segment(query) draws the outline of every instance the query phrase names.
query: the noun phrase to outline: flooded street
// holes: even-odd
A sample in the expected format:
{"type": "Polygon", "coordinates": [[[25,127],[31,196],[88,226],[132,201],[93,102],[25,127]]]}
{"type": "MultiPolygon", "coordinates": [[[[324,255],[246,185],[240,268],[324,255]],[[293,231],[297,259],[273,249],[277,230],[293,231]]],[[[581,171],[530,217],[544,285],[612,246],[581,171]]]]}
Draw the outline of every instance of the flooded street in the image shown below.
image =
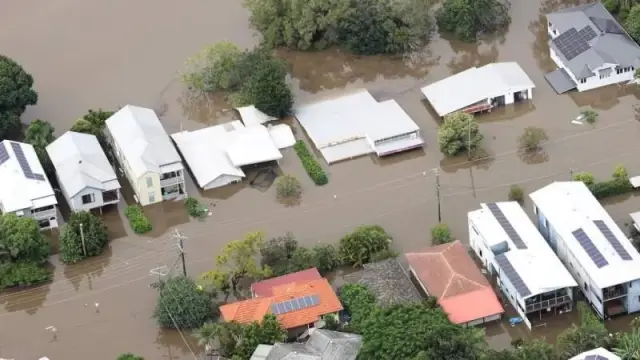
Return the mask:
{"type": "MultiPolygon", "coordinates": [[[[203,200],[213,213],[204,221],[189,220],[181,203],[166,203],[144,208],[155,228],[149,236],[134,235],[121,213],[125,203],[104,212],[113,240],[105,255],[67,268],[52,259],[57,272],[52,285],[0,295],[0,356],[20,360],[49,356],[51,360],[76,359],[114,360],[119,353],[130,351],[150,359],[194,359],[199,350],[187,333],[187,345],[178,333],[158,330],[152,317],[156,294],[148,285],[157,279],[150,275],[151,268],[173,265],[178,254],[170,232],[177,226],[184,234],[188,270],[193,276],[211,268],[218,250],[229,241],[242,237],[246,232],[260,230],[273,237],[291,231],[301,243],[334,242],[360,224],[381,224],[393,237],[397,251],[414,250],[429,245],[429,229],[438,222],[435,169],[439,167],[442,218],[462,241],[467,241],[467,212],[479,207],[479,203],[507,199],[508,188],[515,183],[530,191],[556,180],[570,180],[571,172],[590,171],[599,179],[609,178],[616,164],[625,164],[632,176],[640,174],[638,138],[640,127],[631,110],[640,93],[635,87],[613,86],[580,94],[557,95],[542,76],[554,67],[548,56],[546,32],[540,14],[561,7],[561,1],[512,0],[512,24],[505,34],[473,46],[438,38],[425,51],[406,60],[383,57],[358,57],[334,50],[312,53],[278,52],[289,64],[297,102],[308,102],[366,86],[378,100],[394,98],[419,125],[426,142],[425,149],[382,159],[365,157],[325,167],[329,175],[329,185],[314,187],[292,149],[286,150],[280,165],[283,172],[297,176],[305,189],[299,206],[286,207],[277,202],[273,187],[265,192],[247,186],[246,182],[202,193],[188,177],[187,193],[203,200]],[[466,68],[498,61],[516,61],[536,84],[532,102],[506,107],[478,117],[488,158],[470,163],[466,158],[443,159],[437,145],[438,120],[424,100],[419,88],[466,68]],[[524,159],[517,154],[517,137],[531,124],[545,129],[549,137],[542,156],[524,159]],[[573,125],[570,121],[589,106],[600,114],[595,125],[573,125]],[[44,328],[56,326],[57,340],[44,328]],[[99,301],[100,312],[92,306],[99,301]]],[[[226,121],[234,116],[220,98],[196,101],[185,97],[176,75],[186,59],[205,45],[225,39],[247,48],[258,43],[259,39],[248,27],[248,13],[238,1],[170,0],[105,1],[51,0],[47,2],[23,1],[3,5],[0,14],[0,51],[18,61],[34,78],[40,101],[23,115],[25,123],[37,118],[51,122],[59,135],[90,108],[113,109],[129,103],[156,109],[169,133],[226,121]]],[[[628,213],[640,209],[640,197],[634,195],[609,200],[605,206],[622,227],[629,219],[628,213]]],[[[487,330],[492,345],[506,347],[513,338],[532,336],[521,329],[501,326],[487,330]]],[[[533,330],[533,336],[546,336],[551,341],[575,314],[568,314],[561,323],[533,330]]],[[[629,318],[611,321],[612,330],[624,328],[629,318]]],[[[296,123],[290,120],[299,136],[305,136],[296,123]]]]}

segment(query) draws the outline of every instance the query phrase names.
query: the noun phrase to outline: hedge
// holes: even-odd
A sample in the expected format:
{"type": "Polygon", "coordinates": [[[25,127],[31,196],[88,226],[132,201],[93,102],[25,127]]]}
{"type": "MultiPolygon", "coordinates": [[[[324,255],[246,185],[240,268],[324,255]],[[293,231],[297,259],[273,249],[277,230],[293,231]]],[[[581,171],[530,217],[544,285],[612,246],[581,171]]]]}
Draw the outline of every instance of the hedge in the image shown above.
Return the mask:
{"type": "Polygon", "coordinates": [[[306,145],[303,140],[298,140],[295,145],[294,148],[297,154],[301,160],[303,166],[310,177],[316,185],[324,185],[328,183],[328,179],[327,175],[311,153],[306,145]]]}
{"type": "Polygon", "coordinates": [[[207,209],[196,199],[191,197],[187,197],[185,200],[185,204],[188,214],[192,217],[201,219],[205,217],[208,213],[208,209],[207,209]]]}
{"type": "Polygon", "coordinates": [[[588,186],[590,190],[597,199],[602,199],[607,197],[619,195],[627,193],[634,189],[633,187],[628,179],[621,178],[619,179],[615,179],[604,181],[597,182],[588,186]]]}
{"type": "Polygon", "coordinates": [[[147,218],[144,214],[141,207],[138,205],[131,205],[126,207],[125,211],[125,215],[129,221],[130,225],[134,232],[138,234],[142,234],[152,230],[151,224],[147,218]]]}

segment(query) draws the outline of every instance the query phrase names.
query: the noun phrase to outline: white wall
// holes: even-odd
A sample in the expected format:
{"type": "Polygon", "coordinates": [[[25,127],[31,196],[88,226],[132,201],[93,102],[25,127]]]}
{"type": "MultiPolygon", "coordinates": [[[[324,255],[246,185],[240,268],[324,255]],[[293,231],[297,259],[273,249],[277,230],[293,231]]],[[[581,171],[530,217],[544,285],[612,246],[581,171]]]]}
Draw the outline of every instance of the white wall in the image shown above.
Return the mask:
{"type": "Polygon", "coordinates": [[[73,197],[72,199],[68,200],[71,210],[76,211],[86,211],[103,206],[102,191],[94,188],[85,188],[73,197]],[[86,204],[82,204],[82,195],[93,194],[94,196],[94,202],[86,204]]]}

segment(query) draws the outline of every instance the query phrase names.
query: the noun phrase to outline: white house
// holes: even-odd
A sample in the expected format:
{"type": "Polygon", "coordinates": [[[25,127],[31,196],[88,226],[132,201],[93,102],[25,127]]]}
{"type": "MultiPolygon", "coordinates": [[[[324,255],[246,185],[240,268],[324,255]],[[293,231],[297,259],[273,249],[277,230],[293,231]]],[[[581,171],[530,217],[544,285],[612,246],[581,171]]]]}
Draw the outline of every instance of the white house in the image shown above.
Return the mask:
{"type": "Polygon", "coordinates": [[[535,323],[544,323],[543,316],[570,311],[573,303],[573,288],[579,286],[554,253],[521,207],[516,201],[495,203],[481,204],[481,208],[468,213],[468,220],[470,245],[487,270],[495,276],[503,293],[529,328],[535,323]]]}
{"type": "Polygon", "coordinates": [[[439,116],[443,117],[448,114],[459,111],[470,113],[489,111],[494,107],[532,99],[532,91],[535,85],[521,67],[515,62],[500,62],[485,65],[481,67],[473,67],[426,86],[420,89],[439,116]]]}
{"type": "Polygon", "coordinates": [[[60,188],[72,211],[86,211],[112,204],[118,203],[120,199],[119,192],[120,186],[115,172],[108,160],[96,137],[92,135],[68,131],[48,146],[46,150],[56,171],[56,175],[60,188]]]}
{"type": "Polygon", "coordinates": [[[41,229],[45,230],[58,227],[57,208],[57,202],[54,191],[49,182],[42,166],[32,145],[7,140],[3,140],[0,144],[0,190],[0,211],[4,214],[13,213],[18,216],[31,217],[37,220],[41,229]]]}
{"type": "Polygon", "coordinates": [[[129,180],[139,203],[143,206],[167,200],[181,198],[186,195],[184,169],[181,159],[164,129],[158,117],[152,109],[135,106],[127,105],[106,120],[107,136],[113,147],[114,154],[120,165],[121,169],[129,180]]]}
{"type": "Polygon", "coordinates": [[[599,315],[604,319],[614,315],[640,311],[640,256],[632,244],[589,190],[583,182],[555,182],[530,194],[536,215],[539,230],[576,280],[585,296],[599,315]]]}
{"type": "Polygon", "coordinates": [[[548,33],[551,38],[548,43],[551,58],[557,65],[558,69],[544,76],[557,93],[563,93],[573,89],[584,91],[612,84],[633,80],[635,71],[640,65],[640,47],[626,32],[622,27],[600,2],[588,4],[561,10],[546,15],[548,33]]]}
{"type": "Polygon", "coordinates": [[[568,360],[621,360],[621,358],[613,353],[603,348],[598,348],[596,349],[590,350],[582,353],[571,358],[568,360]]]}

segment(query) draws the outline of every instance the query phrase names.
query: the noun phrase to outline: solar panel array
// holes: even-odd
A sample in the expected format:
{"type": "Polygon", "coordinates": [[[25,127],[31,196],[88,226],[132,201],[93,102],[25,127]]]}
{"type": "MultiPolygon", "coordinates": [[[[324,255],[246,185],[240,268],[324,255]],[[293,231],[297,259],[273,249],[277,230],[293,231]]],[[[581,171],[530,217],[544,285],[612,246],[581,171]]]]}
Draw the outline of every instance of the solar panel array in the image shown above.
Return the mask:
{"type": "MultiPolygon", "coordinates": [[[[40,174],[33,173],[33,172],[28,162],[21,146],[19,143],[11,142],[12,149],[21,168],[25,177],[28,179],[37,180],[41,181],[45,179],[44,175],[40,174]]],[[[2,146],[3,151],[6,152],[6,147],[2,146]]],[[[0,150],[0,160],[2,157],[2,150],[0,150]]],[[[7,153],[7,159],[10,157],[7,153]]]]}
{"type": "Polygon", "coordinates": [[[579,31],[574,28],[569,29],[552,40],[554,44],[558,47],[558,49],[568,61],[572,59],[586,51],[590,48],[589,41],[596,37],[597,33],[589,26],[587,26],[579,31]]]}
{"type": "Polygon", "coordinates": [[[489,203],[487,206],[499,223],[518,249],[527,249],[526,245],[522,239],[513,227],[497,204],[493,203],[489,203]]]}
{"type": "Polygon", "coordinates": [[[609,358],[605,356],[601,355],[589,355],[585,357],[584,360],[609,360],[609,358]]]}
{"type": "Polygon", "coordinates": [[[319,295],[312,295],[293,299],[274,304],[271,305],[271,312],[276,315],[284,314],[289,312],[304,309],[313,306],[319,305],[319,295]]]}
{"type": "Polygon", "coordinates": [[[600,220],[593,220],[594,223],[598,228],[604,236],[607,239],[614,249],[623,260],[628,261],[632,260],[632,257],[630,255],[615,236],[611,230],[604,221],[600,220]]]}
{"type": "Polygon", "coordinates": [[[511,283],[515,288],[518,293],[523,297],[531,295],[531,291],[524,282],[509,260],[504,254],[501,254],[495,257],[495,259],[498,264],[511,283]]]}
{"type": "Polygon", "coordinates": [[[0,165],[4,164],[10,157],[4,143],[0,143],[0,165]]]}
{"type": "Polygon", "coordinates": [[[592,260],[597,267],[601,268],[608,265],[608,261],[604,257],[600,251],[596,248],[593,242],[585,232],[582,228],[572,231],[573,235],[592,260]]]}

